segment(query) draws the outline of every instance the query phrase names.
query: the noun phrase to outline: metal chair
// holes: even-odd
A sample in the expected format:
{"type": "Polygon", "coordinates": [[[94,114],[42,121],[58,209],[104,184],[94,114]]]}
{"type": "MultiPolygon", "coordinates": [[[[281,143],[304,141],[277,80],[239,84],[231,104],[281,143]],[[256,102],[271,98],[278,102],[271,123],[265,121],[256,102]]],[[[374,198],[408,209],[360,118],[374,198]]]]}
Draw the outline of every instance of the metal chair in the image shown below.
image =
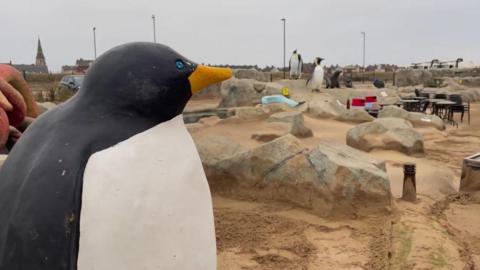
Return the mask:
{"type": "Polygon", "coordinates": [[[454,95],[450,95],[449,99],[454,102],[456,102],[456,104],[455,105],[451,105],[451,110],[452,118],[454,113],[461,113],[461,122],[463,122],[463,118],[466,111],[467,113],[468,119],[468,123],[470,126],[470,101],[468,101],[466,105],[463,102],[462,96],[457,94],[452,94],[454,95]]]}

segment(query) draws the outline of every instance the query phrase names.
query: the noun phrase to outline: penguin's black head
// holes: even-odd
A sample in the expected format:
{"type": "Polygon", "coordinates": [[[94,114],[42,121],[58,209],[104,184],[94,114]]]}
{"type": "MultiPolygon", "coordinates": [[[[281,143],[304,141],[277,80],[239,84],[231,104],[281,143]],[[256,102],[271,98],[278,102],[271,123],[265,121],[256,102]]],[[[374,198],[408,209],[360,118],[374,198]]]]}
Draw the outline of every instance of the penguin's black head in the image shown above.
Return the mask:
{"type": "Polygon", "coordinates": [[[87,101],[87,106],[94,106],[101,103],[112,112],[129,112],[160,122],[168,120],[182,113],[185,106],[191,96],[200,90],[212,84],[220,82],[231,77],[232,73],[230,69],[208,67],[196,64],[170,48],[160,44],[138,42],[122,45],[109,50],[96,60],[88,72],[81,89],[74,99],[78,101],[87,101]]]}
{"type": "Polygon", "coordinates": [[[293,54],[296,54],[297,52],[297,50],[295,50],[294,49],[293,54]]]}
{"type": "Polygon", "coordinates": [[[320,62],[324,60],[324,59],[320,57],[316,57],[315,59],[315,63],[316,65],[320,65],[322,63],[320,62]]]}

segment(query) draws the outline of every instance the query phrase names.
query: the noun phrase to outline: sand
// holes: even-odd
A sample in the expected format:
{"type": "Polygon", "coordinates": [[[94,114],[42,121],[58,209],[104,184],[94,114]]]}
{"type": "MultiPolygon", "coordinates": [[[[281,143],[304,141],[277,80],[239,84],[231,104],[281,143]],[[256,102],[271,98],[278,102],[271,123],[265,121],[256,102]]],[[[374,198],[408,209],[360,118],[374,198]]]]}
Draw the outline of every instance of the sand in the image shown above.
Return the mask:
{"type": "Polygon", "coordinates": [[[334,221],[320,218],[302,210],[278,203],[268,204],[240,201],[214,196],[217,241],[219,256],[219,269],[362,269],[363,265],[373,264],[378,251],[383,252],[383,248],[375,249],[378,239],[370,236],[381,234],[383,229],[379,224],[385,224],[385,217],[373,217],[359,221],[334,221]]]}
{"type": "MultiPolygon", "coordinates": [[[[425,138],[425,155],[410,156],[394,151],[376,151],[369,153],[372,157],[385,159],[395,205],[393,214],[373,216],[356,220],[338,220],[324,219],[314,215],[307,210],[276,202],[256,202],[227,198],[214,194],[214,207],[217,233],[219,269],[407,269],[471,269],[472,264],[480,268],[480,229],[478,216],[480,205],[450,202],[439,211],[434,211],[447,195],[458,192],[461,166],[463,158],[480,151],[480,102],[472,106],[472,121],[470,126],[462,122],[458,128],[450,126],[444,131],[428,128],[418,129],[425,138]],[[406,161],[416,163],[418,203],[409,203],[400,200],[403,182],[403,165],[406,161]]],[[[264,128],[264,121],[216,125],[193,132],[192,136],[197,138],[214,134],[226,136],[248,148],[256,147],[262,143],[251,139],[252,132],[264,128]]],[[[305,116],[305,124],[313,130],[314,137],[301,139],[302,143],[311,148],[324,139],[345,143],[345,135],[354,124],[328,120],[320,120],[305,116]]],[[[189,104],[189,108],[215,107],[219,100],[211,100],[206,103],[195,101],[189,104]]]]}

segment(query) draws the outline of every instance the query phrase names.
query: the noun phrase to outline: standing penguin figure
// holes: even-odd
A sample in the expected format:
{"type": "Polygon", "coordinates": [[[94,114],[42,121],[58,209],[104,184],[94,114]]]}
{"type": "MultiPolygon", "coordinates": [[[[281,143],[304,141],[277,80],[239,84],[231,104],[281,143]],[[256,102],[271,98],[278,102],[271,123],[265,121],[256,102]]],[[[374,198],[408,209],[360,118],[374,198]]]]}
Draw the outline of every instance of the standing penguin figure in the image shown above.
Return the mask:
{"type": "Polygon", "coordinates": [[[334,73],[329,77],[331,78],[326,78],[326,88],[340,88],[339,77],[343,71],[338,69],[334,71],[334,73]]]}
{"type": "Polygon", "coordinates": [[[322,60],[324,60],[323,58],[317,57],[316,57],[314,61],[315,68],[314,69],[311,79],[308,80],[306,84],[310,88],[312,92],[315,91],[319,92],[322,87],[324,78],[324,70],[321,64],[322,60]]]}
{"type": "Polygon", "coordinates": [[[166,46],[152,43],[131,43],[114,48],[99,57],[89,70],[82,88],[72,99],[43,115],[30,126],[13,149],[0,171],[0,270],[70,270],[113,269],[117,270],[174,269],[216,269],[216,246],[211,196],[202,165],[194,144],[183,122],[182,112],[191,95],[208,86],[229,78],[232,70],[197,65],[166,46]]]}
{"type": "Polygon", "coordinates": [[[302,73],[303,61],[301,55],[297,53],[297,50],[294,50],[289,62],[290,75],[290,79],[300,79],[302,73]]]}

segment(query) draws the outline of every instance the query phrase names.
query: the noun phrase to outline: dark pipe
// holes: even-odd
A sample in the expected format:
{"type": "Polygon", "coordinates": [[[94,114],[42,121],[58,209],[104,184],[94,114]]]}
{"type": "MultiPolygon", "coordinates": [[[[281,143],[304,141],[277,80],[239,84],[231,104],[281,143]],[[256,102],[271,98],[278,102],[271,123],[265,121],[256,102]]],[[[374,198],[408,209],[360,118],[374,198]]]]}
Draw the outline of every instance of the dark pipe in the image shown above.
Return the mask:
{"type": "Polygon", "coordinates": [[[407,201],[414,202],[416,201],[416,164],[412,163],[408,163],[404,164],[404,181],[403,186],[402,199],[407,201]]]}

